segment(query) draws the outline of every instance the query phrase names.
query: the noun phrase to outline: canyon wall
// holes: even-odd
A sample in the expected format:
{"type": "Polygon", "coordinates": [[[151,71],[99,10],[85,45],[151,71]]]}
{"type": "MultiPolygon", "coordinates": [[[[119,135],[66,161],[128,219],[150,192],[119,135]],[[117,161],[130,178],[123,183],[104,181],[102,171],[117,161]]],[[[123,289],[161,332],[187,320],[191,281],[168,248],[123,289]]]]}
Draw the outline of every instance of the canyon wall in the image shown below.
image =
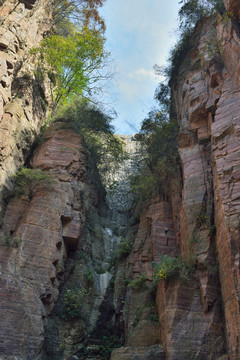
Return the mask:
{"type": "MultiPolygon", "coordinates": [[[[207,266],[200,277],[202,299],[204,308],[208,309],[217,300],[217,292],[213,292],[215,281],[209,277],[209,271],[214,265],[214,256],[219,266],[219,273],[225,323],[225,330],[227,345],[227,349],[230,359],[238,359],[240,350],[238,337],[239,329],[239,265],[238,261],[239,253],[239,180],[238,174],[239,168],[239,137],[238,133],[239,121],[239,53],[240,43],[238,21],[229,19],[225,22],[220,19],[216,24],[206,20],[197,33],[195,41],[198,45],[189,54],[188,63],[182,66],[179,72],[178,79],[173,88],[177,111],[180,122],[179,144],[183,178],[182,204],[180,213],[182,230],[181,243],[182,253],[190,252],[190,246],[197,258],[198,267],[207,266]],[[216,245],[217,257],[214,249],[216,245]]],[[[237,14],[236,2],[232,1],[227,4],[228,8],[233,14],[237,14]]]]}
{"type": "MultiPolygon", "coordinates": [[[[239,227],[239,99],[240,95],[239,86],[240,43],[239,30],[239,1],[225,1],[230,17],[225,20],[219,16],[219,20],[206,19],[198,24],[192,44],[194,45],[187,55],[172,82],[173,100],[180,125],[179,138],[179,152],[181,164],[182,179],[174,179],[170,185],[169,203],[155,200],[155,210],[151,204],[144,213],[148,221],[142,215],[133,251],[128,260],[134,259],[133,268],[129,267],[132,276],[140,279],[141,274],[146,274],[146,284],[151,281],[152,261],[159,261],[161,255],[180,256],[188,261],[194,261],[194,271],[189,275],[187,281],[176,276],[159,282],[156,297],[160,330],[158,340],[146,329],[143,340],[138,346],[145,345],[144,341],[149,342],[148,334],[154,343],[162,343],[166,359],[239,359],[239,227]],[[143,235],[143,226],[145,232],[140,247],[137,239],[143,235]],[[169,236],[169,222],[174,236],[169,236]],[[151,239],[151,244],[145,245],[151,239]],[[153,251],[157,245],[157,252],[153,251]]],[[[138,333],[138,324],[129,321],[136,313],[140,296],[134,298],[133,290],[128,290],[125,300],[130,309],[125,317],[127,324],[126,334],[131,330],[130,339],[138,333]]],[[[126,347],[113,351],[112,359],[124,359],[131,358],[130,353],[141,359],[149,358],[136,350],[134,340],[131,348],[131,340],[125,339],[126,347]]],[[[142,309],[148,303],[143,299],[142,309]]],[[[145,319],[140,317],[140,322],[145,319]]]]}
{"type": "Polygon", "coordinates": [[[179,153],[182,170],[170,181],[168,198],[155,197],[142,206],[140,220],[135,215],[130,220],[131,195],[124,197],[129,189],[129,182],[125,175],[131,173],[136,145],[128,138],[130,157],[112,180],[114,184],[105,201],[106,193],[101,184],[96,166],[86,150],[83,139],[63,120],[53,123],[35,149],[31,147],[47,112],[48,86],[34,75],[28,51],[39,42],[51,25],[51,17],[47,2],[29,0],[17,2],[5,0],[0,10],[1,31],[0,40],[0,109],[2,209],[0,236],[0,309],[1,321],[0,358],[11,360],[39,359],[49,360],[71,359],[152,360],[238,360],[240,356],[239,328],[240,282],[239,216],[240,202],[240,148],[239,144],[240,72],[240,7],[237,0],[226,0],[225,5],[231,16],[227,19],[205,19],[198,24],[193,39],[193,44],[171,84],[174,103],[180,126],[179,135],[179,153]],[[32,194],[17,196],[6,191],[11,187],[11,175],[27,160],[30,167],[51,175],[53,181],[36,185],[32,194]],[[156,282],[154,264],[161,262],[164,256],[181,259],[190,265],[188,270],[156,282]]]}
{"type": "Polygon", "coordinates": [[[8,202],[1,231],[1,280],[0,284],[1,292],[1,339],[0,354],[17,355],[21,358],[37,358],[43,345],[45,319],[54,306],[59,293],[58,288],[63,277],[67,275],[65,264],[76,244],[79,235],[85,221],[86,210],[82,200],[80,200],[80,192],[84,191],[86,171],[86,166],[84,152],[80,139],[72,130],[56,130],[57,124],[54,129],[50,129],[45,138],[45,142],[36,153],[33,159],[33,165],[52,173],[55,181],[47,187],[39,186],[36,190],[34,195],[30,200],[26,195],[20,198],[14,197],[8,202]]]}
{"type": "Polygon", "coordinates": [[[29,53],[30,48],[38,45],[39,42],[51,27],[51,1],[41,0],[3,0],[0,5],[0,106],[0,147],[1,151],[0,160],[0,179],[1,185],[0,210],[0,214],[2,214],[4,206],[3,198],[7,188],[11,187],[10,177],[26,160],[29,155],[33,143],[39,131],[46,114],[49,94],[47,82],[42,81],[39,77],[37,73],[34,74],[35,65],[32,58],[29,53]]]}

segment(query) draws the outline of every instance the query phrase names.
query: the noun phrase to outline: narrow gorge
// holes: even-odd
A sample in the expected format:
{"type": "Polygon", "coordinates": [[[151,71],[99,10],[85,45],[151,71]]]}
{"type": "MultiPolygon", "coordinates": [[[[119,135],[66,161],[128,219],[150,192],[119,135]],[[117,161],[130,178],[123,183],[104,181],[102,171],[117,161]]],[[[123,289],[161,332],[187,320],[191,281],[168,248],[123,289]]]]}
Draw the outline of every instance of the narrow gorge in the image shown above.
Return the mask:
{"type": "MultiPolygon", "coordinates": [[[[240,4],[238,0],[224,0],[225,12],[199,19],[191,34],[191,41],[173,65],[170,80],[170,124],[172,116],[177,122],[177,167],[168,173],[163,189],[162,182],[154,179],[160,189],[154,193],[148,176],[139,201],[133,189],[134,176],[141,173],[146,152],[140,142],[144,132],[133,135],[113,135],[114,139],[93,135],[93,128],[88,129],[88,111],[81,107],[85,126],[80,129],[66,117],[65,102],[62,111],[52,122],[48,121],[54,108],[53,97],[53,72],[43,77],[34,51],[44,39],[48,39],[53,28],[54,10],[51,2],[44,0],[1,0],[0,8],[0,253],[0,360],[240,360],[240,4]],[[122,159],[111,165],[111,156],[107,149],[108,142],[117,148],[122,147],[122,159]],[[101,161],[91,147],[93,139],[103,153],[101,161]],[[142,197],[145,190],[148,196],[142,197]]],[[[94,127],[101,118],[101,113],[92,110],[94,127]]],[[[159,180],[167,165],[158,160],[159,180]]],[[[147,145],[153,133],[152,129],[147,135],[147,145]]],[[[75,116],[73,109],[70,118],[75,116]]]]}

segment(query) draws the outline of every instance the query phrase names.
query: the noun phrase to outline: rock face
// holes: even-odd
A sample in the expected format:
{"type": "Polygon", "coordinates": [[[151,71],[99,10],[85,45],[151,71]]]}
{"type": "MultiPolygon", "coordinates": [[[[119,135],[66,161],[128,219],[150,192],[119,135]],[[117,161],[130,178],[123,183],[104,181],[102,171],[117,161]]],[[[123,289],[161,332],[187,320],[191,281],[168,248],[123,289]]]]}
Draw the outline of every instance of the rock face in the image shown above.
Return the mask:
{"type": "Polygon", "coordinates": [[[172,360],[193,359],[238,359],[240,353],[238,336],[240,327],[239,318],[239,151],[239,72],[240,54],[239,25],[236,21],[239,17],[240,6],[238,1],[226,1],[227,10],[234,15],[234,20],[213,22],[209,19],[199,25],[195,35],[194,46],[179,71],[176,81],[172,83],[173,95],[180,124],[179,141],[179,149],[182,171],[182,186],[177,179],[171,183],[170,200],[168,204],[158,201],[146,210],[146,218],[142,215],[136,240],[125,272],[135,278],[140,278],[140,274],[145,274],[145,290],[128,289],[124,300],[123,319],[126,335],[131,334],[125,340],[126,348],[115,350],[112,355],[112,359],[124,357],[130,350],[134,352],[134,347],[140,346],[141,341],[149,342],[148,333],[154,341],[163,343],[166,358],[172,360]],[[152,261],[159,261],[159,255],[181,256],[186,259],[194,258],[194,271],[185,283],[179,276],[159,281],[156,298],[160,328],[158,341],[147,328],[144,316],[138,316],[138,323],[133,321],[141,298],[141,308],[147,305],[147,301],[143,294],[148,291],[151,280],[152,261]],[[218,44],[218,52],[210,52],[207,44],[218,44]],[[141,333],[138,333],[138,324],[141,324],[141,333]]]}
{"type": "Polygon", "coordinates": [[[33,159],[33,166],[46,169],[54,175],[55,181],[49,188],[39,187],[31,200],[25,197],[21,198],[13,198],[9,203],[6,210],[2,230],[2,243],[0,255],[1,273],[0,289],[1,293],[0,307],[1,317],[1,332],[2,336],[0,350],[0,355],[18,355],[19,359],[31,357],[36,359],[41,349],[44,338],[44,331],[45,319],[52,309],[58,297],[58,287],[64,276],[64,272],[67,259],[71,256],[71,252],[76,246],[79,235],[84,223],[86,208],[80,200],[80,193],[85,190],[86,166],[84,151],[81,142],[81,138],[70,129],[56,130],[57,124],[46,133],[45,142],[37,151],[33,159]],[[10,237],[19,243],[13,245],[5,240],[10,237]]]}
{"type": "Polygon", "coordinates": [[[123,144],[123,148],[126,153],[127,157],[120,165],[119,163],[119,168],[114,170],[116,172],[109,174],[107,185],[107,202],[110,208],[114,208],[120,211],[126,211],[132,208],[133,198],[131,190],[130,176],[134,175],[137,171],[140,165],[140,161],[142,157],[141,151],[141,147],[138,141],[133,136],[127,135],[115,135],[123,144]]]}
{"type": "MultiPolygon", "coordinates": [[[[218,297],[215,281],[211,270],[214,265],[214,246],[216,246],[218,257],[220,281],[225,319],[227,347],[230,359],[238,359],[240,350],[238,338],[239,328],[239,268],[238,264],[239,252],[239,160],[239,100],[240,96],[239,85],[239,56],[240,42],[234,20],[226,23],[220,22],[216,25],[207,20],[197,34],[198,51],[194,49],[189,54],[189,63],[187,68],[182,66],[177,81],[174,86],[174,94],[181,126],[179,138],[180,154],[183,172],[183,196],[180,214],[182,238],[180,247],[183,254],[187,254],[192,250],[197,257],[198,267],[206,268],[200,275],[200,287],[203,305],[206,315],[210,315],[218,297]],[[219,53],[211,54],[206,50],[206,42],[214,40],[221,44],[219,53]],[[201,63],[197,53],[202,53],[201,63]]],[[[226,7],[236,15],[239,10],[239,3],[229,0],[226,7]]]]}
{"type": "Polygon", "coordinates": [[[0,22],[1,26],[0,31],[0,146],[1,150],[0,161],[1,188],[0,213],[2,213],[2,191],[5,187],[9,187],[9,177],[22,165],[28,156],[33,142],[37,133],[38,133],[46,112],[47,100],[47,85],[42,82],[34,75],[32,71],[34,67],[33,60],[29,55],[29,49],[34,46],[37,46],[45,32],[49,30],[51,23],[51,2],[44,0],[17,1],[13,0],[7,0],[2,2],[0,12],[0,22]]]}
{"type": "Polygon", "coordinates": [[[238,21],[240,18],[240,13],[239,4],[238,0],[224,0],[225,6],[227,11],[235,16],[233,17],[236,18],[238,21]]]}
{"type": "MultiPolygon", "coordinates": [[[[238,360],[240,352],[239,332],[240,326],[240,264],[240,236],[239,221],[240,199],[240,117],[240,70],[239,1],[226,0],[225,5],[231,17],[228,21],[207,19],[198,25],[192,47],[172,83],[173,95],[180,126],[179,137],[179,153],[181,161],[181,173],[170,182],[168,200],[156,197],[143,206],[139,225],[135,220],[129,223],[128,200],[123,195],[129,185],[126,173],[134,171],[134,156],[126,161],[114,180],[119,182],[110,195],[110,209],[105,202],[105,192],[100,184],[96,167],[86,154],[81,137],[63,120],[55,123],[50,127],[29,161],[32,167],[50,173],[54,180],[48,184],[36,184],[33,195],[12,196],[2,210],[3,216],[0,232],[0,358],[8,360],[42,359],[60,360],[68,358],[82,360],[86,359],[137,360],[238,360]],[[171,276],[155,281],[155,265],[168,257],[182,259],[181,267],[171,276]]],[[[36,45],[51,23],[46,18],[46,1],[24,0],[17,2],[6,0],[0,10],[0,19],[3,26],[0,33],[0,121],[2,186],[8,185],[8,178],[28,156],[30,146],[44,116],[47,88],[28,73],[32,68],[26,60],[26,50],[36,45]]],[[[137,149],[129,137],[122,137],[131,147],[137,149]]]]}

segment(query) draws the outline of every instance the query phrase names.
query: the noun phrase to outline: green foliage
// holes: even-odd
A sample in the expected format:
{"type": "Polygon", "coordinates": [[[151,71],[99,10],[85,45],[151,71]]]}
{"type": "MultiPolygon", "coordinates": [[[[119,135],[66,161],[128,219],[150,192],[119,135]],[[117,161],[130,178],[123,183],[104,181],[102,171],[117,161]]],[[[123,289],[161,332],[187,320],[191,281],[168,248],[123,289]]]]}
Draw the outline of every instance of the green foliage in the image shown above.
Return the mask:
{"type": "Polygon", "coordinates": [[[86,260],[88,259],[88,254],[84,252],[80,251],[76,251],[75,253],[75,257],[73,258],[77,261],[86,260]]]}
{"type": "MultiPolygon", "coordinates": [[[[147,118],[143,120],[141,131],[138,135],[138,139],[142,144],[144,159],[140,165],[140,171],[131,179],[132,189],[137,204],[157,195],[161,195],[163,198],[167,198],[169,180],[177,173],[179,164],[178,151],[178,123],[174,114],[174,107],[169,86],[176,78],[178,74],[179,68],[183,61],[188,61],[187,54],[191,48],[194,40],[194,32],[195,26],[200,19],[207,16],[212,16],[219,12],[223,14],[225,10],[222,0],[183,0],[179,2],[183,5],[179,11],[180,27],[180,39],[171,51],[169,57],[169,65],[163,72],[167,81],[160,84],[155,93],[155,98],[158,102],[158,108],[150,111],[147,118]]],[[[207,51],[215,54],[220,51],[220,44],[210,40],[210,44],[206,44],[207,51]]]]}
{"type": "Polygon", "coordinates": [[[126,157],[126,153],[124,151],[123,144],[113,133],[114,127],[111,125],[112,119],[111,115],[106,114],[104,110],[96,105],[91,103],[85,99],[80,98],[76,98],[70,105],[62,107],[62,108],[58,113],[56,119],[60,118],[72,124],[75,131],[83,136],[89,153],[96,163],[103,181],[105,180],[106,174],[113,172],[126,157]]]}
{"type": "Polygon", "coordinates": [[[159,85],[155,91],[155,93],[154,97],[159,103],[161,108],[161,112],[165,114],[166,118],[169,113],[170,113],[171,95],[170,87],[166,84],[162,82],[159,85]]]}
{"type": "Polygon", "coordinates": [[[112,120],[113,120],[111,116],[105,113],[104,109],[92,103],[87,100],[80,97],[76,97],[70,105],[63,106],[59,111],[55,117],[55,119],[61,118],[73,125],[74,129],[77,133],[84,133],[89,131],[91,132],[112,134],[114,129],[111,124],[112,120]]]}
{"type": "Polygon", "coordinates": [[[136,326],[143,317],[143,314],[146,314],[146,320],[149,320],[153,322],[158,322],[158,316],[156,312],[156,307],[155,303],[149,303],[145,304],[136,310],[135,317],[133,324],[133,326],[136,326]]]}
{"type": "Polygon", "coordinates": [[[94,280],[94,275],[93,271],[90,270],[92,269],[87,269],[86,273],[85,274],[87,281],[91,284],[93,284],[94,280]]]}
{"type": "Polygon", "coordinates": [[[122,238],[118,248],[117,255],[119,259],[127,257],[130,253],[133,247],[134,243],[134,242],[131,235],[130,236],[123,238],[122,238]]]}
{"type": "Polygon", "coordinates": [[[83,304],[85,300],[86,294],[87,293],[86,289],[76,289],[70,290],[72,289],[67,289],[64,294],[63,299],[64,308],[66,316],[71,318],[80,317],[81,313],[81,309],[83,304]]]}
{"type": "Polygon", "coordinates": [[[150,314],[149,319],[150,321],[154,322],[159,323],[159,321],[158,314],[150,314]]]}
{"type": "Polygon", "coordinates": [[[40,42],[40,46],[32,50],[32,54],[36,55],[37,63],[37,68],[40,68],[43,73],[48,75],[51,84],[52,106],[54,111],[59,104],[69,103],[76,95],[81,95],[84,93],[90,94],[93,89],[96,82],[102,78],[100,74],[104,62],[108,55],[104,50],[104,44],[105,40],[103,36],[100,32],[93,29],[84,28],[75,32],[67,36],[53,34],[45,38],[40,42]]]}
{"type": "Polygon", "coordinates": [[[136,200],[138,203],[157,195],[165,197],[167,196],[168,185],[169,179],[175,175],[178,165],[178,145],[177,141],[178,135],[178,124],[175,119],[168,121],[168,114],[156,111],[149,111],[148,118],[143,121],[141,131],[141,142],[144,150],[143,154],[144,160],[143,160],[139,171],[136,175],[132,177],[131,182],[132,190],[136,200]]]}
{"type": "Polygon", "coordinates": [[[114,336],[103,336],[102,339],[101,344],[99,347],[99,354],[101,357],[102,355],[104,359],[110,359],[111,354],[114,349],[117,348],[121,347],[121,345],[118,338],[114,336]]]}
{"type": "Polygon", "coordinates": [[[191,273],[194,271],[195,267],[195,262],[193,258],[186,260],[180,257],[173,257],[165,255],[161,257],[161,259],[159,263],[154,263],[154,276],[156,281],[158,281],[164,279],[168,279],[178,274],[180,274],[181,278],[184,279],[188,279],[191,273]]]}
{"type": "Polygon", "coordinates": [[[146,283],[146,282],[148,278],[146,274],[141,274],[138,278],[131,280],[128,282],[128,286],[132,287],[134,289],[140,289],[144,287],[145,287],[146,283]]]}
{"type": "Polygon", "coordinates": [[[9,248],[15,248],[19,247],[20,241],[20,239],[14,237],[10,234],[9,234],[4,237],[4,246],[5,246],[9,248]]]}
{"type": "Polygon", "coordinates": [[[182,0],[179,2],[183,4],[179,12],[180,24],[180,28],[193,28],[199,20],[203,18],[204,17],[211,16],[217,13],[223,13],[225,10],[224,4],[222,0],[182,0]]]}
{"type": "MultiPolygon", "coordinates": [[[[166,77],[172,81],[176,78],[179,68],[192,46],[194,37],[194,30],[196,25],[198,21],[205,17],[216,15],[217,13],[224,14],[225,8],[222,0],[183,0],[179,2],[183,4],[179,11],[180,29],[180,35],[179,40],[171,51],[168,59],[169,65],[164,71],[166,77]]],[[[210,47],[212,52],[212,46],[210,47]]]]}
{"type": "Polygon", "coordinates": [[[191,238],[190,239],[190,244],[193,245],[197,243],[198,241],[198,240],[195,234],[192,234],[191,238]]]}
{"type": "Polygon", "coordinates": [[[165,68],[164,73],[166,77],[172,81],[176,78],[180,66],[185,59],[187,54],[190,50],[192,45],[193,37],[194,32],[192,28],[186,28],[181,34],[179,41],[176,44],[170,52],[168,60],[169,64],[169,66],[165,68]]]}
{"type": "Polygon", "coordinates": [[[26,194],[30,199],[31,199],[39,187],[41,186],[45,188],[50,188],[55,182],[53,176],[49,173],[43,171],[39,169],[30,169],[23,167],[12,177],[14,181],[14,189],[13,194],[20,195],[26,194]]]}

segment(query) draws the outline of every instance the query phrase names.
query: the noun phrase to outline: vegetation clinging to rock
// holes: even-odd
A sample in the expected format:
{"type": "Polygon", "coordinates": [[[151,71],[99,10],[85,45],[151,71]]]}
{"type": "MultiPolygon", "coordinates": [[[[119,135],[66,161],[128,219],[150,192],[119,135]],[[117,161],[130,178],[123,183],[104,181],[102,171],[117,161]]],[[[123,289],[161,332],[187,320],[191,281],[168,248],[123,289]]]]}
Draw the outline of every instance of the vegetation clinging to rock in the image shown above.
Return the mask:
{"type": "Polygon", "coordinates": [[[16,195],[26,195],[31,199],[36,192],[39,188],[41,186],[45,188],[49,188],[52,187],[55,182],[53,175],[47,172],[45,172],[39,169],[31,169],[23,167],[11,178],[13,178],[14,184],[13,194],[16,195]]]}
{"type": "Polygon", "coordinates": [[[104,182],[107,175],[117,169],[121,161],[126,158],[126,154],[124,150],[123,142],[115,136],[113,132],[114,128],[111,124],[113,118],[108,114],[106,113],[104,109],[96,105],[85,99],[78,97],[72,103],[61,108],[57,115],[56,120],[60,118],[65,121],[71,123],[75,131],[81,135],[84,139],[89,155],[93,158],[96,163],[103,182],[104,182]]]}
{"type": "Polygon", "coordinates": [[[154,262],[154,276],[155,280],[160,281],[158,280],[168,279],[178,274],[180,274],[181,279],[187,280],[192,272],[194,271],[195,267],[195,263],[194,258],[190,258],[189,260],[186,260],[180,257],[173,257],[165,255],[160,258],[161,259],[159,263],[154,262]]]}
{"type": "Polygon", "coordinates": [[[67,289],[64,294],[63,298],[63,302],[65,314],[65,317],[76,318],[74,317],[79,317],[81,314],[81,309],[85,299],[86,295],[86,289],[67,289]]]}
{"type": "Polygon", "coordinates": [[[224,13],[225,11],[223,0],[181,0],[180,3],[184,5],[182,5],[179,11],[179,29],[180,33],[179,40],[170,52],[168,60],[169,65],[165,68],[164,72],[168,79],[172,81],[177,76],[179,68],[186,55],[190,49],[193,43],[193,39],[194,31],[196,25],[199,21],[205,17],[213,16],[219,13],[224,13]]]}
{"type": "Polygon", "coordinates": [[[37,67],[41,70],[43,74],[47,74],[50,82],[53,114],[59,105],[70,103],[75,96],[84,94],[89,95],[93,90],[97,91],[96,83],[102,78],[107,78],[101,72],[108,54],[104,49],[104,38],[101,32],[88,28],[84,28],[74,32],[66,37],[65,36],[52,34],[51,36],[44,38],[41,42],[39,47],[32,50],[32,52],[37,58],[37,67]]]}
{"type": "Polygon", "coordinates": [[[222,0],[184,0],[180,1],[182,5],[179,12],[179,25],[180,35],[179,40],[170,53],[168,61],[169,65],[162,71],[166,81],[159,84],[155,94],[155,98],[158,102],[158,106],[150,111],[147,117],[143,120],[141,130],[138,135],[137,139],[141,141],[143,150],[143,159],[138,174],[132,178],[132,189],[137,203],[144,201],[154,196],[159,195],[166,199],[168,193],[169,179],[175,176],[178,170],[178,122],[175,115],[174,105],[171,96],[171,91],[170,86],[178,74],[179,68],[186,55],[191,48],[195,27],[198,21],[207,16],[212,16],[218,13],[224,13],[225,8],[222,0]]]}

